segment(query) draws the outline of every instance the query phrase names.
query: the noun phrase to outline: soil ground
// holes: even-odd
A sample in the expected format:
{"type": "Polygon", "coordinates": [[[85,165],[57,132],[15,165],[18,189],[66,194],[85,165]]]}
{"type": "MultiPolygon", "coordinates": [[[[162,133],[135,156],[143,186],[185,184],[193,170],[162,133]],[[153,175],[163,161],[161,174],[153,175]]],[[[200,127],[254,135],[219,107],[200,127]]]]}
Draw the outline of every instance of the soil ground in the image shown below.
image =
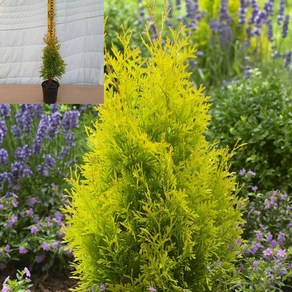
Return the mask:
{"type": "MultiPolygon", "coordinates": [[[[50,272],[52,273],[48,273],[39,275],[32,275],[32,280],[33,286],[31,289],[32,292],[65,292],[70,291],[70,288],[74,288],[76,286],[77,282],[76,280],[70,278],[70,277],[69,273],[61,272],[56,273],[50,272]]],[[[1,285],[6,277],[4,275],[0,275],[0,292],[2,288],[2,285],[1,285]]]]}

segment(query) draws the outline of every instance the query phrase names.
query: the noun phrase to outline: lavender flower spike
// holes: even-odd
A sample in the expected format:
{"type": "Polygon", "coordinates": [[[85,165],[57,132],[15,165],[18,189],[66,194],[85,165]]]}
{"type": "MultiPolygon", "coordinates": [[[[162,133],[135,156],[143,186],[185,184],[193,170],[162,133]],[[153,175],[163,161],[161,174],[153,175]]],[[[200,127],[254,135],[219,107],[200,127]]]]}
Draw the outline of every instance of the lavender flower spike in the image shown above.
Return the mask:
{"type": "Polygon", "coordinates": [[[288,29],[290,16],[288,15],[286,15],[285,18],[283,25],[282,32],[282,37],[283,39],[287,37],[288,33],[288,29]]]}
{"type": "Polygon", "coordinates": [[[285,68],[287,68],[288,69],[290,65],[291,61],[291,59],[292,51],[288,51],[290,52],[286,53],[285,58],[285,68]]]}
{"type": "Polygon", "coordinates": [[[277,18],[277,24],[279,25],[281,24],[283,19],[284,19],[285,5],[285,0],[281,0],[279,8],[279,12],[277,18]]]}

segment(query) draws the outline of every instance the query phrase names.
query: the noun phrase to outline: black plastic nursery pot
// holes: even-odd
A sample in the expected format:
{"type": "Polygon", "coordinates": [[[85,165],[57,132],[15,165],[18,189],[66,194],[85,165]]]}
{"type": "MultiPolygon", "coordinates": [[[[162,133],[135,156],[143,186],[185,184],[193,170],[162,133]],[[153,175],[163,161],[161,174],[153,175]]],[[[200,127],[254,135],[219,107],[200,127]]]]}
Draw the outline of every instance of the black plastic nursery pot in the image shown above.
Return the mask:
{"type": "Polygon", "coordinates": [[[44,103],[49,104],[55,104],[57,100],[57,96],[58,92],[59,84],[57,81],[53,80],[46,80],[42,82],[43,98],[44,103]]]}

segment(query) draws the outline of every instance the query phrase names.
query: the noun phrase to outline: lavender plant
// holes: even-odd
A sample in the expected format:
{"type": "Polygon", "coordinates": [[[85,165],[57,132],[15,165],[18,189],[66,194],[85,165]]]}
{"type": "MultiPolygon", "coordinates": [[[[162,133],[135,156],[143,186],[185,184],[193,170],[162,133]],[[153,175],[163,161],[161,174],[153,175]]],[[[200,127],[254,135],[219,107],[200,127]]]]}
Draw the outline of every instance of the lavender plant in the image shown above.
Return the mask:
{"type": "Polygon", "coordinates": [[[4,292],[28,292],[32,291],[30,289],[32,286],[30,276],[31,278],[31,274],[28,268],[26,267],[22,270],[17,270],[16,277],[16,279],[11,280],[10,276],[6,277],[6,278],[3,283],[3,287],[1,291],[4,292]]]}
{"type": "Polygon", "coordinates": [[[241,281],[230,290],[241,291],[286,291],[292,288],[292,222],[291,218],[292,202],[290,197],[285,193],[275,190],[268,192],[261,192],[254,183],[254,178],[257,176],[255,172],[243,169],[239,171],[242,179],[245,184],[243,192],[250,202],[245,206],[244,217],[246,219],[244,236],[246,240],[243,245],[244,252],[243,257],[239,264],[239,269],[242,275],[241,281]]]}
{"type": "MultiPolygon", "coordinates": [[[[244,0],[236,1],[226,0],[204,1],[194,0],[176,1],[168,0],[169,15],[166,24],[173,27],[177,26],[181,22],[189,28],[188,35],[190,33],[192,42],[198,46],[198,58],[195,62],[191,62],[195,74],[194,80],[198,86],[202,83],[208,85],[212,84],[217,85],[229,80],[237,75],[244,74],[249,77],[251,68],[256,67],[269,71],[273,68],[277,68],[278,71],[284,69],[291,69],[291,47],[288,46],[290,38],[288,38],[289,24],[289,15],[286,9],[285,1],[281,0],[279,5],[273,0],[260,1],[256,0],[244,0]]],[[[154,26],[150,24],[154,39],[156,34],[154,26]]],[[[150,16],[143,12],[142,16],[147,20],[150,16]]]]}
{"type": "Polygon", "coordinates": [[[63,181],[68,174],[70,166],[75,164],[75,130],[79,125],[79,110],[70,110],[60,111],[58,106],[45,107],[41,105],[0,105],[0,186],[1,190],[0,205],[0,271],[7,270],[12,263],[21,266],[25,263],[31,269],[38,269],[47,270],[53,266],[65,265],[65,260],[70,253],[62,242],[62,234],[60,230],[62,223],[62,214],[58,209],[66,203],[63,197],[63,189],[69,185],[63,181]]]}

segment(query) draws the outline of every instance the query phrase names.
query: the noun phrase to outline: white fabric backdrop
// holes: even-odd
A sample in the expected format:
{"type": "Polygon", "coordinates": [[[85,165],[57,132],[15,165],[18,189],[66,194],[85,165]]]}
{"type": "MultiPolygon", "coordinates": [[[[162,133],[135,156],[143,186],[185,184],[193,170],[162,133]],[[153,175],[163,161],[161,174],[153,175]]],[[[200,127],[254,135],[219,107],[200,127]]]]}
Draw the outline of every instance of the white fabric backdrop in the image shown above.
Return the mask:
{"type": "MultiPolygon", "coordinates": [[[[104,5],[103,0],[55,0],[55,10],[56,34],[61,44],[61,54],[67,66],[66,71],[60,82],[64,84],[103,84],[104,39],[103,24],[104,5]]],[[[40,84],[42,80],[40,77],[40,71],[42,52],[44,46],[43,37],[47,32],[47,0],[0,0],[0,84],[8,83],[21,84],[40,84]]]]}

